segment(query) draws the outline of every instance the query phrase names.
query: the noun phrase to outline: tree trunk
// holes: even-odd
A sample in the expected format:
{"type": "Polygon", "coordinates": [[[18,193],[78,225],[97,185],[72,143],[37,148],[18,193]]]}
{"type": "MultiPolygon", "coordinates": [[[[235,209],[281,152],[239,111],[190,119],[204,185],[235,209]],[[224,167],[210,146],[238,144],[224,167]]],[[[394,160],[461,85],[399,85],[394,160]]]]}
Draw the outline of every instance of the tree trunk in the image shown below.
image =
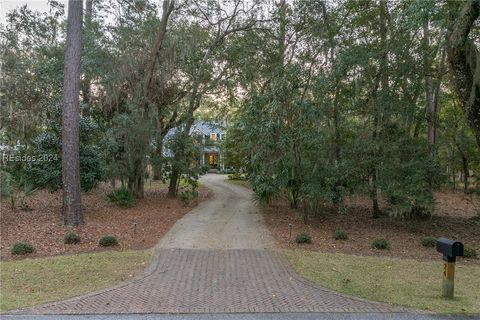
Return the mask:
{"type": "Polygon", "coordinates": [[[434,93],[434,86],[431,67],[432,67],[431,63],[432,64],[430,56],[430,39],[429,24],[427,21],[424,26],[424,36],[423,40],[424,48],[424,65],[425,79],[426,109],[427,129],[427,138],[429,145],[432,158],[435,156],[436,134],[436,109],[434,93]]]}
{"type": "Polygon", "coordinates": [[[474,42],[469,37],[470,30],[478,18],[480,13],[480,0],[464,2],[463,7],[459,16],[456,20],[448,40],[448,59],[454,85],[458,96],[463,106],[463,110],[470,125],[475,135],[477,144],[480,148],[480,55],[474,42]]]}
{"type": "Polygon", "coordinates": [[[168,193],[168,197],[173,198],[177,196],[177,184],[180,173],[178,169],[177,168],[173,168],[171,174],[169,184],[168,193]]]}
{"type": "MultiPolygon", "coordinates": [[[[380,60],[380,68],[379,72],[381,83],[382,94],[384,95],[387,93],[388,85],[388,72],[387,37],[387,5],[385,0],[380,1],[379,14],[379,31],[382,54],[380,60]]],[[[378,201],[378,190],[377,179],[378,173],[377,160],[378,156],[382,151],[381,147],[376,147],[372,155],[374,159],[374,163],[371,169],[371,187],[370,194],[372,202],[372,217],[377,219],[380,215],[380,211],[378,201]]],[[[374,112],[373,127],[372,139],[375,144],[377,144],[380,134],[379,129],[382,128],[384,121],[383,117],[384,113],[380,109],[377,94],[377,89],[375,89],[373,93],[374,112]]]]}
{"type": "Polygon", "coordinates": [[[65,225],[75,225],[84,224],[84,220],[81,207],[81,199],[79,145],[79,102],[80,80],[81,46],[82,17],[83,13],[83,1],[69,0],[68,17],[65,56],[64,79],[64,87],[63,91],[64,99],[64,103],[62,115],[62,168],[63,190],[63,212],[65,225]]]}
{"type": "Polygon", "coordinates": [[[468,189],[468,185],[469,169],[469,165],[468,160],[465,154],[459,144],[457,144],[457,149],[459,152],[462,162],[462,166],[464,186],[464,193],[467,193],[468,189]]]}
{"type": "Polygon", "coordinates": [[[164,136],[162,135],[158,135],[157,139],[157,145],[155,151],[155,155],[156,159],[154,164],[152,164],[153,174],[153,180],[160,180],[162,176],[163,166],[163,159],[162,161],[163,153],[163,140],[164,136]],[[158,140],[159,139],[161,139],[161,142],[158,140]]]}
{"type": "Polygon", "coordinates": [[[371,194],[370,194],[372,202],[372,208],[373,212],[372,213],[372,217],[375,219],[380,217],[380,213],[381,213],[378,202],[378,193],[377,178],[377,174],[375,169],[372,173],[372,179],[371,194]]]}
{"type": "MultiPolygon", "coordinates": [[[[91,95],[91,79],[88,70],[84,74],[84,78],[81,84],[82,96],[82,102],[84,103],[83,116],[89,116],[91,111],[90,109],[91,95]]],[[[85,17],[84,25],[84,29],[87,30],[91,28],[93,9],[93,0],[86,0],[85,17]]]]}
{"type": "Polygon", "coordinates": [[[456,188],[456,173],[454,169],[452,167],[452,189],[455,190],[456,188]]]}
{"type": "Polygon", "coordinates": [[[279,7],[279,26],[278,47],[278,61],[279,65],[283,68],[285,56],[285,52],[286,28],[287,23],[286,16],[286,10],[287,8],[285,0],[280,0],[279,7]]]}
{"type": "MultiPolygon", "coordinates": [[[[168,192],[168,197],[172,197],[172,198],[177,196],[178,186],[179,180],[182,173],[179,169],[174,166],[171,173],[168,192]]],[[[192,126],[194,121],[193,114],[195,102],[195,99],[194,99],[190,101],[190,107],[191,113],[190,111],[189,117],[184,128],[183,134],[188,136],[190,134],[190,130],[192,126]]],[[[179,160],[175,160],[173,161],[177,161],[179,160]]]]}
{"type": "Polygon", "coordinates": [[[462,154],[462,162],[464,181],[464,193],[467,193],[468,191],[468,185],[469,171],[468,160],[464,154],[462,154]]]}
{"type": "Polygon", "coordinates": [[[136,195],[135,193],[136,198],[141,199],[145,198],[144,197],[144,182],[145,178],[144,176],[145,172],[143,169],[142,171],[138,177],[137,179],[136,190],[136,195]]]}
{"type": "Polygon", "coordinates": [[[144,94],[148,103],[152,89],[153,78],[155,69],[155,65],[157,60],[158,54],[162,46],[165,36],[167,29],[168,19],[174,8],[175,0],[164,0],[163,3],[162,16],[157,34],[154,45],[151,51],[145,67],[144,90],[144,94]]]}

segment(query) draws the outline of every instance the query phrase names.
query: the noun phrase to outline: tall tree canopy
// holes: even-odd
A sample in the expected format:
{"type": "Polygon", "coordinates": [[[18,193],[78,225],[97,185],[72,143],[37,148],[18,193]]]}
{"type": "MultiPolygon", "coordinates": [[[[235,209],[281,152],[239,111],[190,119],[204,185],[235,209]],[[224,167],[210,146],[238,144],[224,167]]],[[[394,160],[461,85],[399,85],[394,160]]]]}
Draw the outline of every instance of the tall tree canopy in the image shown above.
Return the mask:
{"type": "Polygon", "coordinates": [[[227,132],[223,147],[228,162],[246,171],[259,202],[268,202],[275,196],[286,195],[293,207],[302,209],[305,219],[327,204],[345,213],[345,201],[350,195],[361,194],[370,198],[372,218],[385,213],[403,217],[429,216],[434,206],[433,192],[440,187],[462,185],[466,193],[479,184],[480,162],[478,29],[479,0],[462,2],[423,0],[379,1],[241,0],[216,1],[178,0],[112,1],[88,0],[82,28],[82,1],[71,1],[66,18],[62,4],[50,0],[48,13],[37,13],[24,6],[9,12],[1,28],[2,108],[0,112],[2,144],[17,152],[28,154],[46,153],[55,155],[63,165],[63,182],[60,162],[29,163],[22,166],[5,166],[2,170],[23,175],[37,188],[65,189],[66,224],[81,224],[80,190],[90,190],[102,181],[119,184],[139,199],[144,197],[145,177],[169,180],[169,196],[176,197],[179,184],[194,181],[201,171],[198,159],[199,141],[190,135],[192,124],[206,114],[226,126],[227,132]],[[63,131],[58,113],[63,102],[63,131]]]}

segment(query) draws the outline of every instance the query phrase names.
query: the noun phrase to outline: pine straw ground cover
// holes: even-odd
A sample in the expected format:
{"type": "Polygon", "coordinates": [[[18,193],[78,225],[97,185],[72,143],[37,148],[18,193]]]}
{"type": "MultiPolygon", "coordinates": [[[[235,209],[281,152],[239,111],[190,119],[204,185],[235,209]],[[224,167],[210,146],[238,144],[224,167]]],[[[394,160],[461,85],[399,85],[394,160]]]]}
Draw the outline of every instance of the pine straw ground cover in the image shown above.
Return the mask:
{"type": "Polygon", "coordinates": [[[142,249],[153,247],[176,221],[189,211],[198,202],[211,196],[211,191],[200,185],[198,201],[188,206],[183,206],[179,199],[168,199],[166,186],[160,183],[146,183],[145,198],[137,201],[133,207],[123,208],[107,201],[107,194],[113,189],[105,184],[90,192],[82,194],[82,206],[85,217],[85,225],[77,227],[63,227],[63,218],[61,214],[61,191],[53,193],[43,190],[37,192],[26,200],[30,210],[11,209],[8,201],[1,201],[1,241],[0,246],[1,260],[21,259],[25,257],[40,257],[87,252],[111,250],[142,249]],[[10,251],[15,242],[30,242],[34,247],[36,252],[23,256],[12,256],[10,251]],[[106,249],[99,246],[99,239],[106,235],[115,235],[120,245],[106,249]],[[64,235],[71,232],[79,234],[81,239],[79,244],[64,244],[64,235]]]}
{"type": "MultiPolygon", "coordinates": [[[[412,258],[418,260],[441,260],[441,256],[434,247],[425,247],[421,245],[422,239],[429,236],[438,237],[442,236],[462,241],[466,246],[475,248],[480,255],[480,216],[470,196],[466,196],[459,192],[442,192],[436,194],[437,209],[432,217],[427,220],[405,220],[384,216],[378,219],[371,219],[370,200],[363,198],[348,199],[347,214],[339,214],[331,208],[325,208],[315,215],[311,215],[308,224],[304,224],[300,210],[292,210],[285,199],[276,199],[273,204],[263,209],[266,224],[280,247],[286,249],[301,249],[320,252],[341,253],[359,255],[385,256],[403,258],[412,258]],[[385,237],[391,245],[389,250],[371,249],[372,240],[385,237]],[[295,237],[302,232],[308,232],[312,238],[312,244],[296,244],[295,237]],[[334,231],[341,228],[348,233],[348,240],[334,240],[334,231]],[[288,224],[292,225],[291,238],[288,224]]],[[[480,265],[480,259],[473,259],[461,258],[460,263],[480,265]]]]}

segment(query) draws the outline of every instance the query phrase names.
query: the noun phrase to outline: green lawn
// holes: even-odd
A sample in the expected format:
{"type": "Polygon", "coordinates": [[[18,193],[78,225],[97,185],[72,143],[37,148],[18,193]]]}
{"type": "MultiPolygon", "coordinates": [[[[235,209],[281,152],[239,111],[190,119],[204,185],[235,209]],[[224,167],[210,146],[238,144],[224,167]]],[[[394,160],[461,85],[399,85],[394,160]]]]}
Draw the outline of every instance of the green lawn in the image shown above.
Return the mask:
{"type": "Polygon", "coordinates": [[[429,262],[421,262],[413,260],[406,260],[338,254],[322,253],[300,250],[287,250],[286,254],[290,262],[296,271],[307,279],[322,286],[359,297],[443,313],[480,313],[480,266],[468,266],[457,264],[455,283],[455,297],[452,301],[441,297],[441,284],[443,265],[441,261],[429,262]]]}
{"type": "Polygon", "coordinates": [[[47,302],[61,300],[101,289],[131,278],[141,272],[149,265],[152,255],[152,250],[144,250],[142,251],[120,251],[81,254],[77,255],[3,262],[0,263],[0,310],[3,311],[41,304],[47,302]]]}

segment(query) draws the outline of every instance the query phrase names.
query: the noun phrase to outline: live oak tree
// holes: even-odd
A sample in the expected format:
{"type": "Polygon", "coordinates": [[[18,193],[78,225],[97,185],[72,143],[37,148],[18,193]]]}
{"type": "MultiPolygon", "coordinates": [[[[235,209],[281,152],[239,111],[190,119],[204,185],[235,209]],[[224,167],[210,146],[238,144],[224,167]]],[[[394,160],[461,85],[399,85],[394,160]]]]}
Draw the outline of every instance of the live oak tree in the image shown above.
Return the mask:
{"type": "Polygon", "coordinates": [[[474,130],[478,146],[480,147],[480,54],[475,43],[469,36],[473,26],[480,14],[480,1],[476,0],[467,1],[462,5],[461,10],[456,19],[448,39],[448,59],[456,91],[462,104],[466,116],[472,129],[474,130]]]}
{"type": "Polygon", "coordinates": [[[80,114],[79,103],[80,81],[81,45],[82,31],[83,1],[70,0],[68,10],[66,41],[65,54],[64,83],[63,94],[64,100],[62,118],[62,163],[63,191],[63,212],[65,225],[77,225],[84,224],[84,219],[81,206],[81,200],[79,150],[79,118],[80,114]]]}
{"type": "MultiPolygon", "coordinates": [[[[258,201],[268,202],[283,194],[292,205],[303,212],[305,220],[329,204],[339,213],[347,213],[346,198],[354,193],[369,197],[372,217],[387,213],[404,217],[427,216],[433,211],[433,193],[438,185],[456,187],[461,183],[465,192],[471,192],[478,184],[480,161],[476,120],[478,114],[477,75],[478,1],[461,2],[424,0],[394,1],[326,1],[240,0],[218,1],[179,0],[173,1],[87,0],[82,35],[81,68],[75,78],[63,77],[62,67],[77,72],[71,62],[73,45],[80,51],[80,43],[72,40],[71,22],[66,30],[62,5],[51,0],[49,12],[38,13],[22,6],[7,15],[7,23],[1,27],[2,103],[0,118],[2,144],[22,146],[25,153],[56,153],[67,165],[74,165],[75,140],[68,140],[63,151],[70,150],[64,160],[60,152],[60,122],[55,112],[62,103],[62,80],[73,102],[64,108],[67,121],[80,122],[80,186],[84,191],[94,188],[102,178],[115,185],[119,182],[138,198],[145,197],[144,186],[148,165],[153,165],[153,178],[169,180],[169,196],[176,196],[179,182],[198,175],[198,145],[189,134],[192,124],[208,109],[215,119],[227,120],[226,154],[247,171],[258,201]]],[[[61,166],[57,163],[41,163],[20,168],[37,188],[61,188],[61,166]]],[[[71,205],[71,224],[81,223],[79,193],[71,205]]],[[[79,175],[72,170],[63,171],[70,181],[79,175]]],[[[16,166],[0,168],[15,177],[16,166]]],[[[76,126],[66,125],[65,135],[69,136],[76,126]]]]}
{"type": "MultiPolygon", "coordinates": [[[[191,9],[195,20],[191,23],[190,35],[199,35],[198,44],[194,46],[193,51],[185,65],[184,71],[188,79],[188,90],[186,94],[185,110],[179,116],[181,120],[182,137],[179,141],[186,141],[195,119],[194,114],[201,104],[202,99],[213,91],[219,91],[225,84],[231,76],[232,71],[225,53],[228,49],[228,41],[237,34],[248,31],[254,27],[257,22],[257,5],[254,1],[251,5],[245,0],[233,0],[231,6],[226,6],[216,2],[213,7],[210,3],[204,4],[200,1],[192,1],[191,9]],[[192,29],[200,29],[199,33],[192,29]]],[[[175,157],[174,161],[181,165],[174,165],[171,169],[168,195],[172,198],[176,196],[179,179],[182,173],[180,167],[186,167],[186,163],[191,162],[189,157],[175,157]]]]}

